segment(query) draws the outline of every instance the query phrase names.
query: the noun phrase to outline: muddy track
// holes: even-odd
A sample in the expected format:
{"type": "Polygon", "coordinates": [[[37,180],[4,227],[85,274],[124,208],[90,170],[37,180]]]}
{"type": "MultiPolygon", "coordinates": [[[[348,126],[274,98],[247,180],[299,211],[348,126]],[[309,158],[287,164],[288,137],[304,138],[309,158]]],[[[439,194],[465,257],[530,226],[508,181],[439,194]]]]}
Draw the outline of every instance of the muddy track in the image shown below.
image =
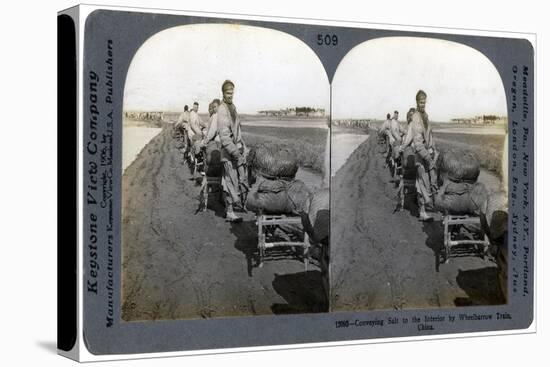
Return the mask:
{"type": "Polygon", "coordinates": [[[253,214],[244,214],[245,220],[242,224],[228,224],[223,217],[223,207],[216,198],[216,194],[210,195],[208,211],[197,213],[199,192],[199,186],[192,178],[191,171],[183,162],[183,158],[171,137],[169,128],[165,128],[161,133],[150,141],[124,173],[122,181],[122,254],[123,258],[122,271],[123,298],[122,314],[123,320],[143,320],[189,318],[203,318],[260,314],[314,312],[324,311],[321,277],[319,270],[312,266],[306,274],[302,262],[291,256],[282,256],[282,260],[266,262],[263,268],[255,267],[257,254],[256,245],[256,229],[253,214]]]}
{"type": "Polygon", "coordinates": [[[394,212],[396,205],[396,191],[388,169],[384,167],[384,156],[373,138],[360,145],[332,180],[331,211],[331,307],[332,311],[386,309],[394,309],[494,304],[500,303],[496,283],[496,268],[494,263],[474,257],[453,258],[448,264],[437,265],[437,258],[443,238],[443,230],[440,220],[425,224],[417,220],[414,200],[408,200],[404,211],[394,212]]]}

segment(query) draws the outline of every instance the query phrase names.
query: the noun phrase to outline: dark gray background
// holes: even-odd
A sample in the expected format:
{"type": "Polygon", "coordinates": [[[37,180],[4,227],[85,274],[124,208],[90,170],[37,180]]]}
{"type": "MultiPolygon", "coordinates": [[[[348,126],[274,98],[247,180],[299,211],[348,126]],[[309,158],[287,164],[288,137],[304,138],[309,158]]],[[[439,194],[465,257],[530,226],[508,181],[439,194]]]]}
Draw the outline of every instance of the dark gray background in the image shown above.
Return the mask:
{"type": "MultiPolygon", "coordinates": [[[[107,39],[114,41],[114,103],[111,107],[104,104],[105,89],[101,86],[98,106],[104,119],[104,112],[114,107],[114,181],[115,243],[115,327],[105,328],[106,301],[105,284],[106,255],[105,246],[100,246],[100,261],[102,268],[99,288],[103,292],[97,297],[84,292],[84,339],[90,352],[96,354],[116,354],[156,352],[333,341],[402,336],[423,335],[526,328],[531,324],[533,316],[533,304],[532,291],[529,297],[510,295],[508,305],[498,306],[445,309],[314,314],[310,315],[262,316],[200,320],[180,320],[145,322],[124,322],[120,320],[120,216],[121,174],[122,152],[119,144],[122,140],[122,109],[124,85],[127,70],[135,53],[148,38],[158,32],[174,26],[198,23],[233,23],[258,26],[283,31],[299,38],[311,47],[323,63],[330,81],[341,59],[355,46],[370,39],[393,36],[429,37],[457,42],[473,47],[487,56],[499,71],[507,96],[509,122],[516,114],[511,113],[510,94],[513,65],[527,65],[531,71],[529,77],[530,93],[528,99],[530,109],[527,124],[530,129],[527,151],[531,157],[529,175],[529,204],[524,213],[517,211],[521,218],[525,214],[530,216],[530,236],[526,242],[533,250],[533,210],[534,174],[533,162],[534,82],[533,50],[528,40],[411,32],[294,24],[158,14],[97,10],[87,18],[84,38],[84,143],[88,135],[89,106],[87,76],[92,69],[104,77],[107,39]],[[510,313],[514,319],[507,321],[438,323],[434,332],[418,332],[415,324],[388,326],[379,329],[367,328],[334,328],[335,321],[344,319],[355,320],[385,319],[391,316],[404,317],[466,313],[495,313],[504,311],[510,313]],[[318,33],[338,34],[339,47],[317,46],[318,33]]],[[[88,263],[87,241],[87,221],[90,209],[84,201],[84,269],[88,263]]],[[[529,252],[530,273],[529,286],[533,291],[533,251],[529,252]]],[[[107,219],[103,211],[99,216],[99,228],[104,227],[107,219]]],[[[84,172],[90,159],[83,151],[84,172]]],[[[100,232],[99,243],[105,244],[105,234],[100,232]]],[[[85,188],[89,181],[85,174],[83,184],[85,188]]],[[[104,124],[99,124],[99,135],[104,124]]]]}

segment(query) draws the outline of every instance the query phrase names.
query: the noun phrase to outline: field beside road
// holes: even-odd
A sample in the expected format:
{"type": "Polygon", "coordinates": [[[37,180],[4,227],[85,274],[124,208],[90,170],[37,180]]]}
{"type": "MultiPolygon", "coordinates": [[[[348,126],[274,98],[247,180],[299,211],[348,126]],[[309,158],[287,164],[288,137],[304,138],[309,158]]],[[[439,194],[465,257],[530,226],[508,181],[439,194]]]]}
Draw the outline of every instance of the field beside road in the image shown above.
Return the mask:
{"type": "Polygon", "coordinates": [[[247,126],[243,128],[243,137],[247,145],[251,148],[257,147],[261,145],[268,145],[277,147],[279,149],[288,149],[294,153],[300,167],[304,167],[312,170],[321,176],[324,172],[324,160],[325,148],[328,130],[319,128],[286,128],[266,126],[247,126]]]}
{"type": "Polygon", "coordinates": [[[480,160],[481,167],[499,176],[501,175],[502,165],[502,157],[505,140],[505,135],[486,134],[460,133],[436,132],[434,134],[436,145],[439,151],[455,147],[469,150],[475,153],[480,160]]]}

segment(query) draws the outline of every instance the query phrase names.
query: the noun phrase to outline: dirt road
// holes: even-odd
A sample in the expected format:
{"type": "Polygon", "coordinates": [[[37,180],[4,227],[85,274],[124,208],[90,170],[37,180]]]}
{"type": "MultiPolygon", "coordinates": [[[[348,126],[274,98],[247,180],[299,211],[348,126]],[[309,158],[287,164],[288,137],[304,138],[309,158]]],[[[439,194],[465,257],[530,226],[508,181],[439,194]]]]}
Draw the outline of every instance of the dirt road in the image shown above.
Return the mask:
{"type": "Polygon", "coordinates": [[[138,320],[218,317],[286,313],[320,312],[326,309],[323,299],[321,273],[313,264],[306,273],[302,262],[286,253],[280,260],[266,262],[262,268],[256,267],[257,255],[256,245],[257,241],[254,217],[251,213],[244,214],[245,222],[238,224],[226,223],[223,217],[223,207],[216,199],[216,194],[210,195],[208,211],[197,213],[199,188],[171,137],[170,128],[166,126],[161,133],[150,141],[126,170],[123,177],[122,220],[123,226],[122,230],[123,264],[122,268],[123,302],[122,316],[124,320],[138,320]]]}
{"type": "Polygon", "coordinates": [[[408,203],[408,210],[393,213],[396,206],[396,191],[388,169],[384,167],[384,159],[381,148],[374,139],[369,139],[359,146],[333,178],[331,189],[331,309],[335,311],[356,310],[450,307],[469,305],[501,304],[497,286],[497,271],[495,263],[474,257],[452,258],[448,264],[441,264],[438,268],[436,259],[442,245],[443,229],[441,222],[421,223],[416,217],[416,209],[413,203],[408,203]]]}

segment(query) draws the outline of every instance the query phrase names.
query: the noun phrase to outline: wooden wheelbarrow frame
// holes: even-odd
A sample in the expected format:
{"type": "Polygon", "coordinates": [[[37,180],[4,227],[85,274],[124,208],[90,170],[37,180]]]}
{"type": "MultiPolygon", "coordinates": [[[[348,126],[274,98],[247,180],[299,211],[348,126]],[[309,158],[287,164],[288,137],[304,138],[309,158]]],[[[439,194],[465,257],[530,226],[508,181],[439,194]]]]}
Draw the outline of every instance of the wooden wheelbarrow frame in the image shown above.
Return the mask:
{"type": "Polygon", "coordinates": [[[301,216],[274,215],[258,214],[256,220],[258,231],[259,267],[262,267],[266,253],[266,250],[277,247],[299,247],[303,249],[303,258],[305,270],[307,272],[309,261],[309,251],[310,245],[309,237],[305,231],[303,231],[304,237],[303,241],[269,241],[266,235],[266,231],[282,224],[289,225],[298,225],[302,226],[301,216]]]}
{"type": "MultiPolygon", "coordinates": [[[[489,252],[489,247],[490,243],[487,235],[483,233],[483,240],[477,240],[457,239],[453,238],[453,233],[452,229],[454,226],[458,226],[466,224],[477,225],[481,226],[480,216],[462,215],[445,215],[443,219],[444,231],[444,240],[443,257],[444,263],[448,263],[450,258],[453,257],[453,247],[466,245],[470,245],[477,250],[477,254],[481,256],[485,261],[487,259],[489,252]]],[[[480,229],[480,233],[482,233],[482,229],[480,229]]]]}

